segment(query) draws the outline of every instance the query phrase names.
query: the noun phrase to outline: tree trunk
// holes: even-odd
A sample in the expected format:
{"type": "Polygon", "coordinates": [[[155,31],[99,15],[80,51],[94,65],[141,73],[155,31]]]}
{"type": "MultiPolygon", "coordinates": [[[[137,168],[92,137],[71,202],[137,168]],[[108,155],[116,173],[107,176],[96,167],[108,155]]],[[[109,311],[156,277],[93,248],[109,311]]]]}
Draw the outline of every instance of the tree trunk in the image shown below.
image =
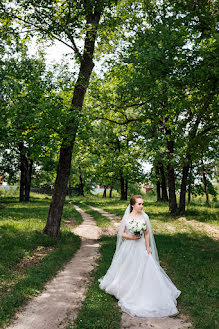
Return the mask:
{"type": "Polygon", "coordinates": [[[84,196],[84,187],[82,173],[80,165],[79,166],[79,172],[80,186],[80,195],[83,196],[84,196]]]}
{"type": "Polygon", "coordinates": [[[121,191],[120,196],[120,200],[127,200],[125,193],[125,182],[124,178],[122,174],[120,174],[120,189],[121,191]]]}
{"type": "Polygon", "coordinates": [[[204,187],[206,198],[206,204],[209,205],[210,205],[209,200],[209,196],[207,184],[207,179],[206,177],[204,163],[202,159],[202,168],[203,172],[202,176],[203,174],[203,179],[204,187]]]}
{"type": "Polygon", "coordinates": [[[174,151],[174,141],[170,140],[167,140],[167,146],[169,154],[169,162],[167,166],[168,178],[169,197],[169,210],[171,214],[172,214],[176,213],[177,209],[176,195],[175,190],[175,173],[174,168],[171,161],[173,157],[174,151]]]}
{"type": "Polygon", "coordinates": [[[159,169],[158,165],[155,166],[156,180],[157,180],[156,185],[157,198],[157,202],[160,202],[161,201],[161,197],[160,188],[161,188],[159,176],[159,169]]]}
{"type": "Polygon", "coordinates": [[[26,163],[25,154],[23,153],[24,149],[23,143],[22,142],[19,146],[20,156],[20,189],[19,202],[24,202],[25,198],[25,171],[26,163]]]}
{"type": "Polygon", "coordinates": [[[31,181],[32,177],[33,164],[33,160],[26,158],[26,167],[25,184],[25,200],[23,201],[28,202],[29,202],[30,196],[31,181]]]}
{"type": "Polygon", "coordinates": [[[86,91],[89,84],[90,77],[94,66],[93,62],[94,46],[95,46],[96,34],[100,18],[100,13],[94,12],[87,16],[86,34],[85,38],[83,54],[81,58],[80,68],[77,80],[75,86],[72,101],[70,112],[70,119],[65,130],[66,134],[64,138],[61,146],[56,178],[52,200],[50,206],[47,222],[45,228],[43,229],[43,233],[56,237],[60,235],[60,228],[61,218],[67,190],[67,184],[69,179],[70,173],[72,153],[76,134],[78,126],[79,117],[83,104],[86,91]]]}
{"type": "Polygon", "coordinates": [[[191,189],[192,175],[192,162],[191,160],[190,165],[189,177],[188,186],[188,204],[190,204],[191,200],[191,189]]]}
{"type": "Polygon", "coordinates": [[[183,171],[181,183],[180,196],[179,212],[182,214],[185,213],[185,205],[186,195],[187,179],[189,171],[190,165],[190,157],[191,156],[187,155],[186,162],[184,166],[183,167],[183,171]]]}
{"type": "Polygon", "coordinates": [[[161,201],[165,202],[168,201],[168,196],[166,183],[166,179],[164,169],[163,163],[160,163],[160,167],[159,167],[161,175],[161,184],[162,196],[161,201]]]}
{"type": "Polygon", "coordinates": [[[43,233],[48,234],[56,238],[60,233],[60,229],[61,217],[65,200],[65,198],[67,191],[67,185],[70,173],[71,164],[72,150],[68,147],[61,147],[60,152],[57,175],[55,183],[55,186],[52,198],[52,201],[50,205],[49,213],[46,225],[44,229],[43,228],[43,233]]]}
{"type": "Polygon", "coordinates": [[[106,196],[107,186],[104,186],[104,189],[103,193],[102,198],[106,198],[106,196]]]}
{"type": "Polygon", "coordinates": [[[110,189],[109,198],[112,198],[112,193],[113,187],[111,185],[110,189]]]}
{"type": "Polygon", "coordinates": [[[189,182],[188,187],[188,204],[190,204],[191,200],[191,185],[189,182]]]}

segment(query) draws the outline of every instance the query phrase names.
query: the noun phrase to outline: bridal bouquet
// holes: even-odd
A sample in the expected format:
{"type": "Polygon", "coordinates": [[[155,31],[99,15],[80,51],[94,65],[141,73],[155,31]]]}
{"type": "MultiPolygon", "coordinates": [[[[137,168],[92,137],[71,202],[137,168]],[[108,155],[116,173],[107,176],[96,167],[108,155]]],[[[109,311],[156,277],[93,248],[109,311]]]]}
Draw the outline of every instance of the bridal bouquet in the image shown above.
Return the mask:
{"type": "Polygon", "coordinates": [[[137,235],[142,235],[146,229],[146,223],[142,222],[136,221],[134,219],[130,221],[129,221],[127,226],[128,226],[129,231],[134,234],[137,235]]]}

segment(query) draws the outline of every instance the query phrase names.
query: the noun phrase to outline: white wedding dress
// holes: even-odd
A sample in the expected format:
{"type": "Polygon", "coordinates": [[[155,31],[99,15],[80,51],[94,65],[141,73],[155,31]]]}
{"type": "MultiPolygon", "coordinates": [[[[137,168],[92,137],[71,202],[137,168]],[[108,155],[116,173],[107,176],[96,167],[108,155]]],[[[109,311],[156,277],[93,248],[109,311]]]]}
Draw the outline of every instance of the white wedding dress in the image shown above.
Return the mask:
{"type": "MultiPolygon", "coordinates": [[[[144,235],[143,234],[139,240],[134,240],[124,239],[116,256],[113,260],[106,274],[98,280],[100,289],[104,290],[108,293],[114,295],[118,300],[118,304],[122,310],[132,316],[143,317],[163,317],[175,315],[179,313],[176,306],[177,302],[176,300],[182,291],[177,289],[168,276],[156,260],[151,256],[153,255],[147,253],[144,235]]],[[[132,234],[126,226],[124,231],[128,234],[132,234]]]]}

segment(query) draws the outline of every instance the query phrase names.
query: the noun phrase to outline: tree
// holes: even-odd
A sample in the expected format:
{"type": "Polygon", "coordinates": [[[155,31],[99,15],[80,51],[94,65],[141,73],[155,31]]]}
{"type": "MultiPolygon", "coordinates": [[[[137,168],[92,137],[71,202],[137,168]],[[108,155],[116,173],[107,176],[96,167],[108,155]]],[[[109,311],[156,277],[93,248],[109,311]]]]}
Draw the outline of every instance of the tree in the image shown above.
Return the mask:
{"type": "MultiPolygon", "coordinates": [[[[154,152],[159,154],[154,158],[158,161],[161,154],[168,178],[169,202],[170,213],[175,214],[178,210],[176,199],[176,182],[178,177],[182,179],[181,186],[180,211],[185,212],[185,195],[187,183],[188,170],[193,156],[194,138],[200,147],[204,147],[199,137],[208,134],[215,135],[216,106],[218,80],[216,78],[215,62],[217,49],[215,36],[216,30],[216,20],[210,3],[206,1],[205,5],[191,2],[165,1],[156,3],[155,8],[145,7],[149,17],[148,24],[132,38],[128,46],[126,45],[122,55],[122,62],[120,66],[123,71],[123,78],[120,89],[123,90],[123,94],[128,95],[135,107],[135,116],[134,119],[126,103],[126,120],[138,120],[145,129],[140,132],[154,152]],[[211,66],[207,65],[210,61],[211,66]]],[[[209,140],[206,137],[204,149],[208,150],[209,140]]],[[[201,152],[197,155],[200,159],[201,152]]]]}

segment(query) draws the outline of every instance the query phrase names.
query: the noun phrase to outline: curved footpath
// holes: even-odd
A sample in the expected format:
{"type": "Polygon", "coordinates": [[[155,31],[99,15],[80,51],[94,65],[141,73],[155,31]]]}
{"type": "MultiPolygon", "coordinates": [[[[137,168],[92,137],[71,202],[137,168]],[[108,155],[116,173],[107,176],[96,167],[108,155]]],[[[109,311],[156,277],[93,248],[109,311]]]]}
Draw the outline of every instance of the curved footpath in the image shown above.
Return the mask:
{"type": "Polygon", "coordinates": [[[28,302],[26,306],[22,307],[16,316],[14,323],[6,329],[60,329],[65,327],[69,318],[73,319],[76,317],[78,309],[81,307],[81,303],[85,298],[84,293],[86,290],[89,279],[89,273],[94,268],[95,262],[99,255],[99,244],[97,241],[101,234],[101,229],[98,228],[93,218],[84,212],[76,206],[75,207],[81,214],[83,218],[83,223],[74,229],[72,231],[81,237],[81,247],[77,251],[71,260],[51,281],[47,283],[44,290],[41,295],[35,297],[28,302]]]}
{"type": "MultiPolygon", "coordinates": [[[[98,228],[93,218],[77,206],[74,206],[81,214],[83,218],[83,223],[72,230],[76,234],[80,236],[82,240],[80,249],[75,254],[70,262],[68,262],[63,271],[59,272],[54,279],[47,283],[42,294],[30,300],[26,306],[22,307],[17,314],[13,323],[8,329],[63,329],[67,324],[69,319],[75,319],[78,311],[81,306],[81,302],[85,299],[85,293],[89,280],[89,273],[96,265],[96,261],[99,256],[99,244],[97,240],[102,234],[115,235],[118,230],[119,222],[117,216],[108,213],[96,207],[91,207],[95,210],[98,211],[103,215],[108,217],[113,221],[114,225],[108,228],[98,228]]],[[[186,317],[182,315],[173,318],[157,319],[133,318],[124,312],[122,315],[121,329],[137,329],[141,328],[148,329],[173,329],[190,328],[191,324],[186,321],[186,317]]]]}

